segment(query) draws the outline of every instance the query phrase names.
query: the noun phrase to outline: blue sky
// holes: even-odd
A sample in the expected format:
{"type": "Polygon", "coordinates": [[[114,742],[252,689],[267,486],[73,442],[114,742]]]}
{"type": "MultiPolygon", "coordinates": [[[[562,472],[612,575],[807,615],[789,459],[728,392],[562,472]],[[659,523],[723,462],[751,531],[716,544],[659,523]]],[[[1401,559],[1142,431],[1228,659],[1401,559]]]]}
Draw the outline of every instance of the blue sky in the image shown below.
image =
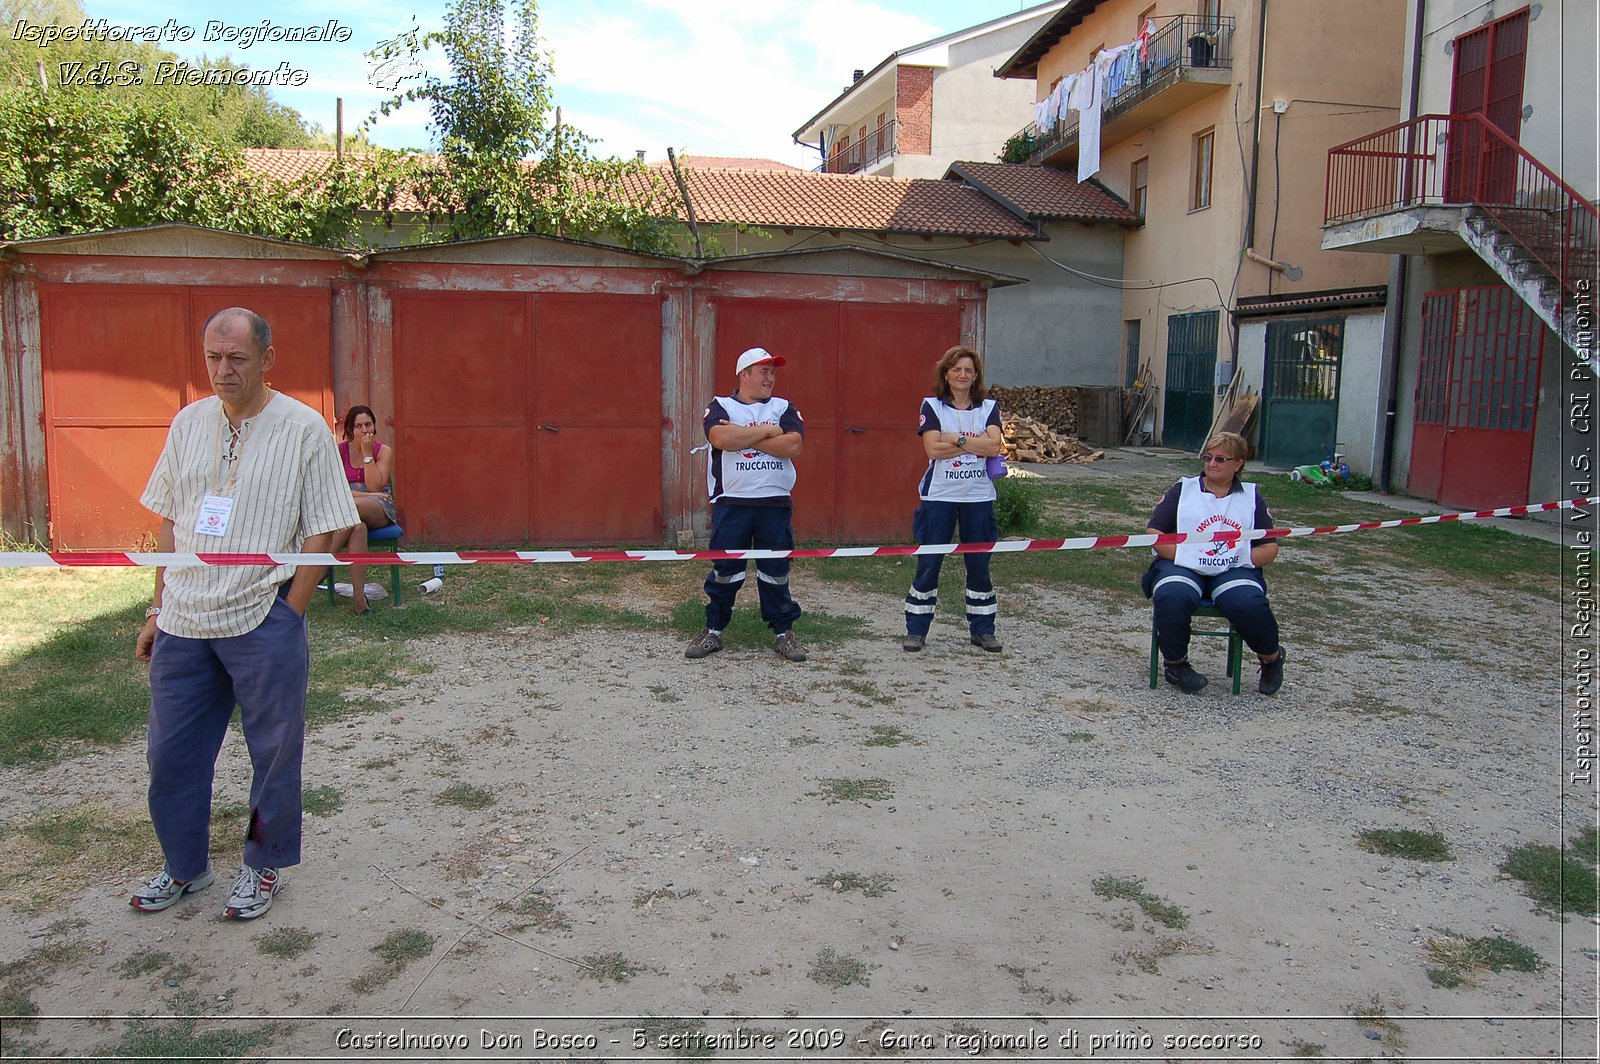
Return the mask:
{"type": "MultiPolygon", "coordinates": [[[[869,69],[898,48],[1035,6],[1018,0],[549,0],[539,6],[543,32],[555,63],[556,95],[565,119],[601,141],[598,152],[628,157],[641,148],[651,160],[664,158],[667,146],[695,154],[763,157],[809,167],[819,162],[816,153],[794,146],[790,134],[847,86],[853,68],[869,69]]],[[[410,26],[412,15],[423,28],[437,28],[444,5],[434,1],[409,8],[360,0],[338,6],[292,0],[224,13],[214,0],[84,0],[88,15],[118,25],[144,26],[172,19],[197,31],[191,43],[164,45],[186,58],[227,53],[239,64],[269,69],[284,61],[309,73],[305,87],[274,89],[275,97],[332,130],[336,98],[344,97],[347,130],[372,110],[382,96],[368,84],[364,51],[410,26]],[[348,43],[259,43],[246,50],[201,41],[208,20],[243,27],[268,19],[274,26],[319,25],[334,17],[353,33],[348,43]]],[[[375,126],[373,141],[394,147],[426,145],[425,113],[409,108],[375,126]]]]}

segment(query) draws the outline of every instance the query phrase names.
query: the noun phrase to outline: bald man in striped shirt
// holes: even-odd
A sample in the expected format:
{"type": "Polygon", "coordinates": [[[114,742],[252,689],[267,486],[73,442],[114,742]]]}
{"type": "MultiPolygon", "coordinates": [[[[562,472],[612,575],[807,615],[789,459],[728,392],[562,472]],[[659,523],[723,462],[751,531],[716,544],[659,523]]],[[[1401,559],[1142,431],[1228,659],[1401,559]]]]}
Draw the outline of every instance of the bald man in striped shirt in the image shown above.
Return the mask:
{"type": "MultiPolygon", "coordinates": [[[[321,567],[263,566],[201,566],[156,571],[154,600],[136,644],[136,656],[150,663],[151,704],[149,715],[150,813],[165,856],[164,868],[129,899],[135,910],[161,911],[212,882],[209,832],[215,764],[236,704],[253,769],[242,865],[224,909],[225,918],[251,921],[267,912],[282,885],[280,869],[300,863],[302,763],[309,657],[305,616],[321,567]]],[[[255,312],[237,307],[215,312],[204,325],[202,342],[207,373],[215,394],[179,411],[140,502],[161,518],[156,549],[189,553],[310,553],[328,551],[332,534],[359,522],[331,433],[317,411],[267,386],[265,376],[276,360],[268,323],[255,312]]]]}

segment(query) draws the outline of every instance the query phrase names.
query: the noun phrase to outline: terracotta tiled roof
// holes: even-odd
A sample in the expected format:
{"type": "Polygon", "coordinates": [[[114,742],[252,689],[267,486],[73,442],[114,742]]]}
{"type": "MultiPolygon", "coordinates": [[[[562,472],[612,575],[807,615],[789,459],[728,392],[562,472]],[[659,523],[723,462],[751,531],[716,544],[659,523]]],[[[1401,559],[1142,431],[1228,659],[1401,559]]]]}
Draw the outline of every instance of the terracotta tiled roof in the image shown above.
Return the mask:
{"type": "MultiPolygon", "coordinates": [[[[767,227],[890,232],[982,238],[1029,239],[1039,237],[1034,227],[984,193],[954,181],[827,174],[788,168],[711,168],[698,156],[683,168],[698,221],[710,224],[748,224],[767,227]]],[[[281,149],[247,149],[246,160],[254,169],[282,180],[293,180],[331,165],[332,151],[281,149]]],[[[653,168],[628,176],[624,186],[643,197],[652,178],[666,185],[665,200],[677,208],[679,199],[670,172],[653,168]]],[[[403,196],[398,210],[419,210],[418,203],[403,196]]]]}
{"type": "MultiPolygon", "coordinates": [[[[243,150],[246,164],[257,172],[286,183],[293,182],[332,166],[336,158],[332,150],[248,148],[243,150]]],[[[424,207],[410,192],[401,192],[395,203],[396,210],[420,212],[424,207]]],[[[364,159],[364,153],[345,152],[346,158],[354,162],[364,159]]]]}
{"type": "Polygon", "coordinates": [[[690,168],[685,173],[697,220],[714,224],[749,224],[766,227],[895,232],[932,235],[1029,239],[1039,235],[1032,226],[982,193],[950,181],[831,174],[797,170],[782,171],[690,168]]]}
{"type": "Polygon", "coordinates": [[[1128,205],[1095,183],[1078,181],[1065,171],[1032,165],[999,163],[957,162],[950,167],[949,174],[962,179],[1025,215],[1033,218],[1117,222],[1132,225],[1139,221],[1128,205]]]}
{"type": "MultiPolygon", "coordinates": [[[[758,158],[685,155],[679,157],[680,166],[688,168],[717,169],[735,168],[739,169],[793,171],[801,169],[775,160],[758,158]]],[[[647,164],[653,168],[664,169],[670,172],[670,164],[666,159],[647,164]]]]}

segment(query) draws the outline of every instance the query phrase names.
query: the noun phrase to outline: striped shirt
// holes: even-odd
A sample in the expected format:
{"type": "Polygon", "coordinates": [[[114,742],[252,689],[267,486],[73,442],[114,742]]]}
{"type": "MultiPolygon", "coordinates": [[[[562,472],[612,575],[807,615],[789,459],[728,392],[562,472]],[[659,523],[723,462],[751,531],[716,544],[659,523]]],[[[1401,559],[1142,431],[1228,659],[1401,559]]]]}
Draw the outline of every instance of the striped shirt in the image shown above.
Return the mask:
{"type": "MultiPolygon", "coordinates": [[[[174,524],[174,549],[181,553],[242,553],[297,552],[307,537],[354,526],[360,519],[344,476],[335,442],[317,410],[275,391],[258,414],[242,423],[235,441],[219,398],[209,397],[184,407],[175,418],[140,503],[174,524]],[[225,530],[221,536],[196,533],[205,496],[232,498],[225,530]]],[[[269,612],[279,586],[294,574],[293,566],[203,566],[167,569],[158,627],[169,634],[191,638],[220,638],[246,634],[259,625],[269,612]]]]}

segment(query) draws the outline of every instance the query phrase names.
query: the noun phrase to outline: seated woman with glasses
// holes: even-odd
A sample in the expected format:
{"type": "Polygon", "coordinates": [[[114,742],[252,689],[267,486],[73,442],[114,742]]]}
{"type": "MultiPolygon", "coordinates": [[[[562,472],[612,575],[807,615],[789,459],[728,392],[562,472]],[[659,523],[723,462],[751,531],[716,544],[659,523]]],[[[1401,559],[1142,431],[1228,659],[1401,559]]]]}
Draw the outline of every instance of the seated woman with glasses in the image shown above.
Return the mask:
{"type": "Polygon", "coordinates": [[[1282,685],[1284,651],[1279,641],[1279,626],[1267,600],[1263,568],[1277,558],[1280,544],[1274,539],[1207,541],[1207,533],[1272,529],[1274,519],[1254,484],[1238,479],[1250,450],[1245,438],[1233,432],[1219,432],[1205,443],[1202,475],[1183,478],[1164,494],[1148,522],[1147,533],[1201,533],[1196,539],[1179,544],[1158,544],[1152,548],[1156,556],[1142,581],[1144,592],[1153,599],[1155,626],[1167,682],[1187,692],[1199,692],[1209,681],[1187,662],[1192,616],[1202,599],[1210,599],[1260,659],[1259,692],[1274,695],[1282,685]]]}

